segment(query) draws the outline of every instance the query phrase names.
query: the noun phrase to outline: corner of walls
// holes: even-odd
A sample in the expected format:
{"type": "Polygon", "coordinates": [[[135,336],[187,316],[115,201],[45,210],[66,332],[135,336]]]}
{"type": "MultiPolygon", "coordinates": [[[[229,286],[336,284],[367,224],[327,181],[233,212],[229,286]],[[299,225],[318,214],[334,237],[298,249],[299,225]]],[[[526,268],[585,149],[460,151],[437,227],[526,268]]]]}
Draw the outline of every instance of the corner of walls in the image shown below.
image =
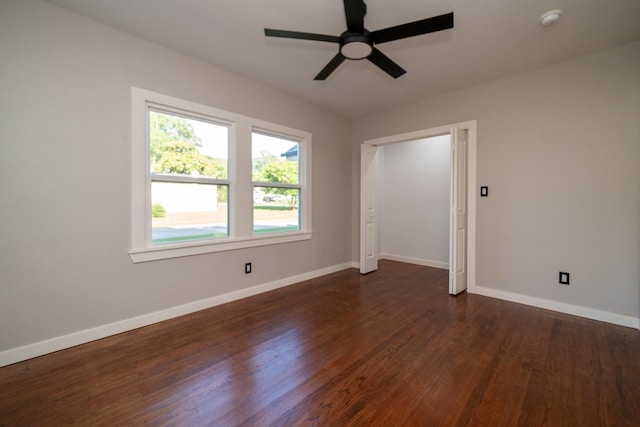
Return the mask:
{"type": "MultiPolygon", "coordinates": [[[[640,248],[638,244],[640,225],[640,146],[637,141],[640,131],[638,95],[640,68],[640,42],[637,41],[526,72],[472,86],[353,120],[353,153],[363,141],[473,119],[478,120],[477,185],[491,186],[490,197],[477,199],[477,280],[480,285],[468,291],[636,328],[640,314],[640,248]],[[558,271],[570,271],[582,279],[568,289],[560,288],[554,280],[558,271]]],[[[358,257],[358,205],[354,204],[353,226],[354,260],[358,257]]],[[[354,185],[354,192],[359,185],[359,165],[354,160],[354,185]]]]}

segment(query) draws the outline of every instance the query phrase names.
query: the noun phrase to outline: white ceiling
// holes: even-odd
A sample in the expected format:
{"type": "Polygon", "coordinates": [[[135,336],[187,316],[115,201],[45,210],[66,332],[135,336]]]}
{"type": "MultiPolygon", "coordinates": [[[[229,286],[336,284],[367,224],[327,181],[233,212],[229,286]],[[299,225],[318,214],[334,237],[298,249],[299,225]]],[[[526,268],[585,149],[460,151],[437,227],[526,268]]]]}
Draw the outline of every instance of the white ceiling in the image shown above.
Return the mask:
{"type": "Polygon", "coordinates": [[[347,116],[357,117],[422,98],[431,96],[640,39],[640,0],[366,0],[368,9],[364,25],[372,31],[450,12],[455,13],[455,27],[449,30],[382,44],[379,49],[406,70],[407,74],[395,80],[368,61],[346,61],[325,81],[313,81],[314,77],[337,52],[339,45],[314,41],[265,38],[264,27],[334,35],[338,36],[346,29],[343,2],[336,0],[47,0],[52,3],[143,38],[199,58],[236,73],[275,87],[347,116]],[[539,16],[550,9],[563,9],[562,19],[554,26],[543,28],[538,23],[539,16]]]}

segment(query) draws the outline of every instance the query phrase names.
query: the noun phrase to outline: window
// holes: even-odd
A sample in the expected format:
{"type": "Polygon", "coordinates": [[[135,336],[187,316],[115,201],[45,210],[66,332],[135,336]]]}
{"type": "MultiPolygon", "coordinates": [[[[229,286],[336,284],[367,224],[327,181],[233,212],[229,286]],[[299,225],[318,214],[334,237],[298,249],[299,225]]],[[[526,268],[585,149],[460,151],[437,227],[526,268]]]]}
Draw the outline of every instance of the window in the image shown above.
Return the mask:
{"type": "Polygon", "coordinates": [[[160,107],[150,106],[148,110],[148,121],[149,157],[151,192],[151,244],[161,244],[174,242],[203,240],[229,236],[228,207],[229,192],[228,167],[228,152],[229,126],[161,110],[160,107]]]}
{"type": "Polygon", "coordinates": [[[310,183],[311,135],[305,132],[227,112],[133,87],[132,92],[132,245],[130,253],[133,262],[139,262],[308,239],[311,235],[311,187],[310,183]]]}
{"type": "Polygon", "coordinates": [[[300,230],[299,203],[301,190],[299,160],[300,142],[279,136],[266,134],[255,130],[252,134],[252,175],[254,191],[253,208],[253,230],[255,234],[260,234],[300,230]]]}

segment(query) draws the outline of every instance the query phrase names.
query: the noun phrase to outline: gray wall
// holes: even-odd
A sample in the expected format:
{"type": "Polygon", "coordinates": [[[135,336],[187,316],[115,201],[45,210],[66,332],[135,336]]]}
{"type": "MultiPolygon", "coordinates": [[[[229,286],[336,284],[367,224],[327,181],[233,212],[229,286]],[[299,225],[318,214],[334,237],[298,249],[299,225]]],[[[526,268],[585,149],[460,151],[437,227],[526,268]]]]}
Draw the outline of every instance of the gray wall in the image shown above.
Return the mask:
{"type": "MultiPolygon", "coordinates": [[[[494,289],[638,318],[640,314],[640,41],[631,44],[454,92],[355,120],[353,131],[353,154],[359,153],[360,145],[366,140],[477,119],[477,185],[489,185],[490,197],[477,199],[477,285],[494,289]],[[559,270],[571,272],[572,284],[568,287],[556,284],[559,270]]],[[[358,259],[358,203],[356,199],[353,204],[352,258],[358,259]]],[[[353,191],[359,190],[359,160],[353,158],[353,191]]]]}
{"type": "Polygon", "coordinates": [[[351,179],[350,120],[325,111],[299,99],[183,55],[123,33],[37,0],[0,2],[0,196],[0,347],[1,351],[292,276],[351,262],[351,179]],[[310,241],[137,264],[132,263],[128,254],[130,242],[130,147],[131,85],[307,131],[313,134],[313,228],[315,233],[310,241]],[[253,274],[244,276],[244,262],[253,262],[253,274]]]}
{"type": "Polygon", "coordinates": [[[428,265],[448,264],[449,234],[450,154],[450,135],[435,137],[380,146],[378,150],[378,181],[377,188],[379,244],[379,253],[385,257],[403,258],[407,261],[428,265]]]}

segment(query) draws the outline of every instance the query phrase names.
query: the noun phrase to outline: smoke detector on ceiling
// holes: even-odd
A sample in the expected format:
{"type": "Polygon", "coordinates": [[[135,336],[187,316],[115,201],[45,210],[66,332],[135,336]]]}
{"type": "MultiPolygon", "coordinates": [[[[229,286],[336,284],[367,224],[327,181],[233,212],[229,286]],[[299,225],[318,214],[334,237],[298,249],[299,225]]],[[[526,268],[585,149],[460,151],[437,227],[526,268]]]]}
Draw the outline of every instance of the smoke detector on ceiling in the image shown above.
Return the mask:
{"type": "Polygon", "coordinates": [[[554,24],[559,20],[562,13],[562,10],[558,9],[556,9],[547,12],[540,16],[539,21],[539,22],[542,27],[546,27],[550,26],[554,24]]]}

